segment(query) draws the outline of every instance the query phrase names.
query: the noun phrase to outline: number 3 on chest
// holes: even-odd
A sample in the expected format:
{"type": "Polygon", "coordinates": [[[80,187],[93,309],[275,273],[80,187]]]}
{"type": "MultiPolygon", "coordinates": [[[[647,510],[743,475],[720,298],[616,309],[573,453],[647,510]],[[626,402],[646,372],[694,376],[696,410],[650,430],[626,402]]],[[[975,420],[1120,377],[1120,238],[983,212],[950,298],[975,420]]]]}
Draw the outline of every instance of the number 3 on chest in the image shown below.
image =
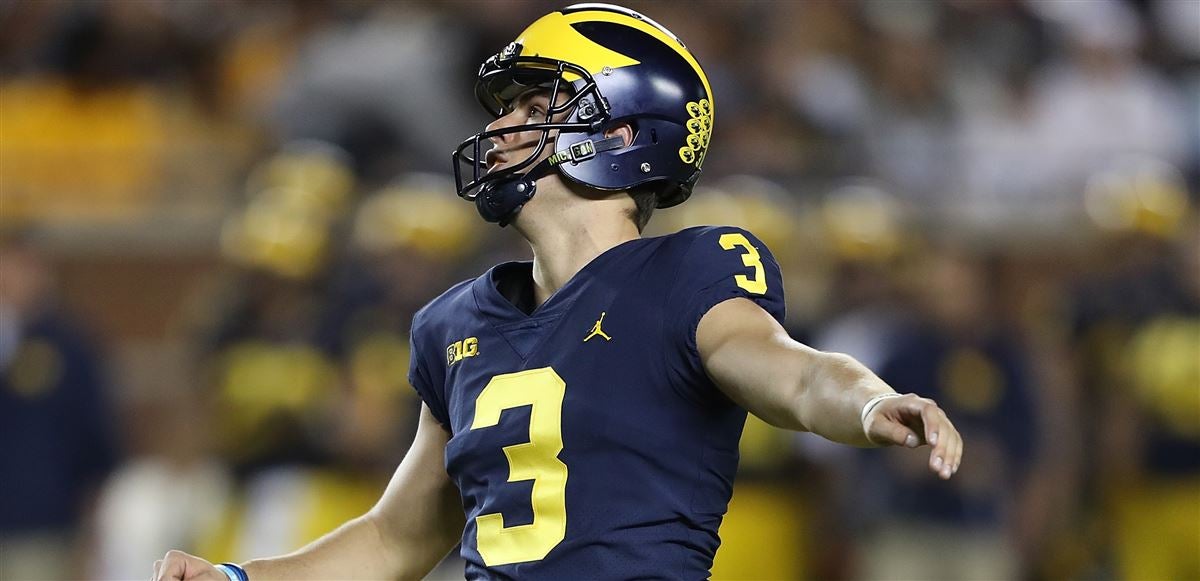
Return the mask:
{"type": "Polygon", "coordinates": [[[497,512],[481,515],[476,518],[478,550],[487,566],[494,566],[540,560],[564,539],[566,530],[566,516],[565,490],[568,474],[567,466],[557,458],[563,447],[561,427],[562,406],[565,393],[565,382],[551,367],[494,376],[477,398],[471,430],[498,425],[502,410],[530,405],[529,442],[502,448],[509,462],[509,482],[533,480],[531,503],[533,515],[533,523],[505,527],[503,514],[497,512]]]}

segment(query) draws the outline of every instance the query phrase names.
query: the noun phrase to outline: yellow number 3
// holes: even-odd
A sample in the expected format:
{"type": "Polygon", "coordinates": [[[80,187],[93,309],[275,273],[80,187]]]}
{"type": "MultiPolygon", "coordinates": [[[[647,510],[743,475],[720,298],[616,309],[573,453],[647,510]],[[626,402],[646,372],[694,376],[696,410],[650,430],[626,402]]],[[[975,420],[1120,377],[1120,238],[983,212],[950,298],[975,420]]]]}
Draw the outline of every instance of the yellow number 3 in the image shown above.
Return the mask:
{"type": "Polygon", "coordinates": [[[533,480],[531,500],[533,520],[530,524],[505,527],[503,514],[498,512],[477,516],[477,547],[486,565],[493,566],[540,560],[564,539],[566,531],[566,487],[568,468],[557,458],[563,447],[561,428],[562,405],[565,394],[565,382],[551,367],[494,376],[477,398],[472,430],[498,425],[502,410],[530,405],[529,442],[503,447],[510,468],[508,482],[533,480]]]}
{"type": "Polygon", "coordinates": [[[768,290],[763,266],[758,251],[747,239],[742,233],[725,233],[719,239],[719,244],[725,250],[732,250],[736,247],[743,247],[742,261],[745,266],[754,268],[754,278],[739,274],[734,277],[736,284],[741,288],[753,294],[763,294],[768,290]]]}

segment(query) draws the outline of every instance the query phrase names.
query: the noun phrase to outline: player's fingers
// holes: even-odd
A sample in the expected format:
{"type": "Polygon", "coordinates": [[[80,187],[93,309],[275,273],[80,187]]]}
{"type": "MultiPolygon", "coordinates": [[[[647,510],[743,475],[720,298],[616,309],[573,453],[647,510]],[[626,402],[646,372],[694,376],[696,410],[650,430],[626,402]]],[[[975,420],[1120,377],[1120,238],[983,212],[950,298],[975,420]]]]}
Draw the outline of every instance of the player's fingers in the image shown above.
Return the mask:
{"type": "Polygon", "coordinates": [[[961,460],[963,445],[961,436],[942,410],[941,415],[939,438],[944,441],[945,446],[943,454],[943,466],[938,473],[944,479],[949,479],[957,470],[961,460]]]}
{"type": "Polygon", "coordinates": [[[963,445],[960,437],[956,442],[955,447],[950,457],[951,458],[948,462],[950,466],[950,471],[952,476],[957,472],[961,461],[963,445]]]}
{"type": "Polygon", "coordinates": [[[945,429],[944,430],[947,434],[953,438],[953,449],[948,453],[947,460],[951,470],[951,475],[957,472],[962,460],[964,448],[964,443],[961,436],[947,417],[945,429]]]}
{"type": "Polygon", "coordinates": [[[169,554],[162,559],[156,562],[154,581],[167,581],[173,578],[167,574],[168,567],[172,566],[174,561],[169,554]]]}
{"type": "Polygon", "coordinates": [[[957,438],[953,438],[948,434],[943,437],[947,437],[948,443],[947,449],[944,455],[944,463],[938,474],[941,479],[948,480],[953,476],[958,460],[958,456],[960,445],[957,438]]]}
{"type": "Polygon", "coordinates": [[[163,559],[160,561],[156,571],[156,581],[181,581],[185,578],[187,559],[191,556],[177,550],[172,550],[167,552],[163,559]]]}
{"type": "Polygon", "coordinates": [[[930,401],[926,401],[921,410],[921,416],[924,426],[926,439],[932,446],[929,463],[930,469],[944,479],[948,478],[952,473],[952,459],[949,454],[957,438],[952,428],[947,431],[948,420],[943,411],[930,401]]]}
{"type": "Polygon", "coordinates": [[[929,443],[927,437],[928,433],[924,426],[923,410],[932,401],[909,394],[897,399],[897,404],[888,415],[893,419],[906,425],[915,432],[918,439],[918,445],[929,443]]]}
{"type": "Polygon", "coordinates": [[[922,421],[925,441],[935,448],[938,444],[939,430],[941,426],[941,419],[945,416],[939,414],[940,410],[932,400],[921,398],[914,403],[918,408],[918,413],[922,421]]]}
{"type": "Polygon", "coordinates": [[[869,438],[873,443],[884,445],[898,445],[912,448],[918,446],[920,442],[920,438],[917,433],[904,424],[884,418],[879,418],[873,423],[869,438]]]}
{"type": "Polygon", "coordinates": [[[957,456],[959,448],[959,444],[956,438],[952,437],[948,432],[941,437],[946,439],[946,447],[941,456],[943,460],[941,467],[938,470],[938,476],[944,480],[950,479],[953,475],[958,460],[957,456]]]}

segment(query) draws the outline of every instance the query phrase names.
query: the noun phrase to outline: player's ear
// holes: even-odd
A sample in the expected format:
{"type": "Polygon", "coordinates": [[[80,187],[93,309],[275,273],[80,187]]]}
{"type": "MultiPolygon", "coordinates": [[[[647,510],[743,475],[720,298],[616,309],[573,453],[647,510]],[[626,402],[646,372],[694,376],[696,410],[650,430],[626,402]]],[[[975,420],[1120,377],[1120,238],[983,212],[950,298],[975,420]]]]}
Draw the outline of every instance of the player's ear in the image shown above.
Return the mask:
{"type": "Polygon", "coordinates": [[[624,146],[627,147],[632,143],[634,135],[631,125],[627,123],[621,123],[609,129],[605,132],[605,138],[609,138],[619,134],[623,138],[624,146]]]}

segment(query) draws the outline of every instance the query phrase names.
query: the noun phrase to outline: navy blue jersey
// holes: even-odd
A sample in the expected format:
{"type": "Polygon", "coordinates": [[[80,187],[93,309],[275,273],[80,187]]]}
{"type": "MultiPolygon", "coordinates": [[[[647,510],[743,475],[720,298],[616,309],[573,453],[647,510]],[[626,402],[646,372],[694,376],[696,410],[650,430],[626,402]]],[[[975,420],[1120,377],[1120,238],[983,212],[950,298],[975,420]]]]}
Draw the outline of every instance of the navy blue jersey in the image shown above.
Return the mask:
{"type": "Polygon", "coordinates": [[[707,577],[719,542],[717,530],[729,502],[738,461],[738,443],[746,413],[714,387],[699,362],[695,334],[700,319],[713,305],[734,297],[750,298],[781,322],[785,313],[779,265],[760,241],[746,231],[730,227],[700,227],[661,237],[627,241],[599,255],[530,315],[519,308],[498,289],[513,280],[531,284],[531,263],[506,263],[450,289],[416,314],[412,328],[414,352],[410,382],[451,436],[446,449],[446,470],[461,492],[466,521],[461,550],[468,578],[571,579],[694,579],[707,577]]]}

